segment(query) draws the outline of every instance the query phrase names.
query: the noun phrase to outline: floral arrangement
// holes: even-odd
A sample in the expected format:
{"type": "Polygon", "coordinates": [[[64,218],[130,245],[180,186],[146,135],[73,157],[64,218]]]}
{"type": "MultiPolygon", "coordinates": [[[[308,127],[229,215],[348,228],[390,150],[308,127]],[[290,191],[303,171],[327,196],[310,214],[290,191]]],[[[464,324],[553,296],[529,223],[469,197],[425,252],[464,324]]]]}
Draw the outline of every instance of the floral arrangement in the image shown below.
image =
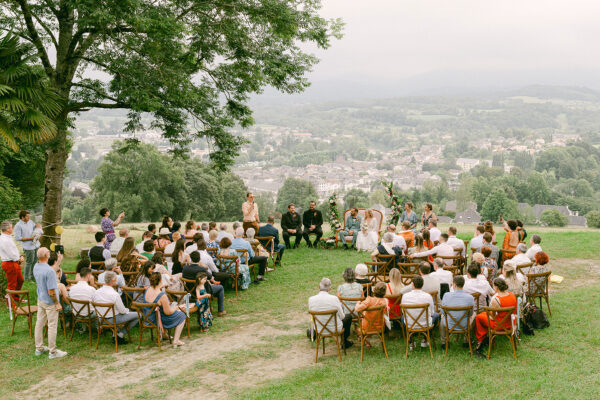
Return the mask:
{"type": "Polygon", "coordinates": [[[332,233],[334,233],[342,227],[340,221],[340,217],[339,212],[337,206],[337,193],[333,193],[329,198],[329,221],[332,233]]]}
{"type": "Polygon", "coordinates": [[[392,212],[389,223],[392,224],[397,225],[403,211],[402,206],[402,199],[395,195],[393,191],[393,183],[391,180],[390,182],[382,181],[382,185],[386,188],[386,193],[389,198],[389,206],[392,212]]]}

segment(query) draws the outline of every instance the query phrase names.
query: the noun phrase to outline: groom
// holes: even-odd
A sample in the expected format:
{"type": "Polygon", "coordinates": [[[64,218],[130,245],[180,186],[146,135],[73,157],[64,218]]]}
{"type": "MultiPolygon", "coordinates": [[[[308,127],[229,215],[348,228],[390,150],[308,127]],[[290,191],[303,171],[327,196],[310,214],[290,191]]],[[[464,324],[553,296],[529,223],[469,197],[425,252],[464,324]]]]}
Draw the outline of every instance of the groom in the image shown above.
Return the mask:
{"type": "Polygon", "coordinates": [[[351,211],[350,215],[346,218],[344,230],[339,232],[339,240],[342,241],[345,250],[348,250],[349,248],[346,242],[346,236],[353,236],[351,248],[355,248],[358,233],[360,230],[362,220],[358,213],[358,208],[354,207],[351,211]]]}

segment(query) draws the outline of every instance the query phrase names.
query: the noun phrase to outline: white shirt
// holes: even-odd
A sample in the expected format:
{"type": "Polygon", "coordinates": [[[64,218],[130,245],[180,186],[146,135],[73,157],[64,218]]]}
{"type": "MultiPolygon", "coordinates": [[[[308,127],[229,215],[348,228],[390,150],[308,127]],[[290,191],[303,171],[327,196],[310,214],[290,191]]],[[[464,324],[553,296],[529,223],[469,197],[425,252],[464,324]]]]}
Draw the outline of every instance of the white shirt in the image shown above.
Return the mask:
{"type": "MultiPolygon", "coordinates": [[[[340,300],[336,297],[324,291],[320,291],[317,295],[310,297],[308,301],[309,311],[319,312],[324,311],[337,310],[337,315],[335,319],[336,320],[338,333],[343,327],[342,319],[343,319],[345,315],[340,300]]],[[[334,332],[336,327],[333,323],[333,317],[327,326],[327,328],[334,332]]],[[[317,316],[316,318],[323,323],[327,322],[329,316],[317,316]]],[[[321,330],[321,326],[317,325],[317,329],[321,330]]]]}
{"type": "Polygon", "coordinates": [[[441,282],[439,283],[446,283],[448,284],[451,291],[452,291],[453,275],[451,271],[445,270],[442,268],[440,268],[429,274],[429,275],[436,278],[441,282]]]}
{"type": "MultiPolygon", "coordinates": [[[[85,281],[80,281],[71,287],[69,291],[69,297],[72,299],[84,301],[92,301],[93,296],[96,291],[96,289],[91,286],[85,281]]],[[[88,316],[88,310],[86,306],[81,306],[80,316],[88,316]]],[[[74,303],[71,307],[76,307],[74,303]]],[[[90,311],[93,310],[90,305],[90,311]]],[[[79,309],[76,311],[80,311],[79,309]]]]}
{"type": "Polygon", "coordinates": [[[204,230],[203,230],[201,232],[206,243],[208,243],[210,241],[209,236],[209,232],[204,230]]]}
{"type": "MultiPolygon", "coordinates": [[[[136,249],[140,255],[143,251],[144,252],[143,248],[145,241],[144,239],[142,242],[140,242],[137,246],[136,244],[136,249]]],[[[146,240],[150,240],[152,239],[148,239],[146,240]]]]}
{"type": "MultiPolygon", "coordinates": [[[[454,247],[453,247],[447,243],[440,243],[440,244],[427,251],[413,254],[413,257],[417,258],[424,257],[431,255],[444,256],[444,257],[449,256],[454,256],[455,254],[454,247]]],[[[444,263],[449,266],[452,265],[453,261],[452,259],[444,259],[444,263]]]]}
{"type": "Polygon", "coordinates": [[[531,261],[527,255],[522,253],[515,255],[512,259],[513,262],[515,262],[515,265],[519,266],[532,263],[531,262],[531,261]]]}
{"type": "MultiPolygon", "coordinates": [[[[110,286],[105,285],[100,288],[96,290],[92,297],[92,302],[102,303],[106,303],[115,304],[114,309],[117,314],[129,314],[129,309],[125,307],[120,296],[114,288],[110,286]]],[[[103,315],[106,311],[106,307],[98,307],[96,311],[99,317],[101,313],[103,315]]],[[[110,312],[105,316],[108,318],[115,318],[110,312]]]]}
{"type": "MultiPolygon", "coordinates": [[[[405,305],[424,304],[428,304],[428,321],[425,316],[425,312],[421,315],[418,321],[422,326],[431,326],[432,322],[432,316],[434,312],[434,304],[432,296],[420,289],[414,289],[409,292],[403,295],[402,298],[401,304],[405,305]]],[[[419,309],[414,309],[408,311],[411,316],[415,318],[420,314],[421,310],[419,309]]],[[[413,325],[414,319],[408,318],[408,326],[413,325]]]]}
{"type": "Polygon", "coordinates": [[[229,233],[226,231],[219,231],[218,234],[217,239],[217,243],[220,243],[221,240],[226,237],[233,241],[234,237],[231,233],[229,233]]]}
{"type": "Polygon", "coordinates": [[[19,251],[12,237],[4,233],[0,234],[0,257],[3,262],[5,261],[10,262],[10,261],[17,262],[19,261],[20,255],[19,251]]]}
{"type": "Polygon", "coordinates": [[[439,239],[441,236],[441,231],[436,227],[431,227],[433,228],[429,229],[430,236],[430,240],[433,242],[439,241],[439,239]]]}
{"type": "Polygon", "coordinates": [[[205,250],[202,250],[199,252],[201,257],[200,262],[205,265],[214,273],[219,271],[215,264],[213,259],[211,255],[205,250]]]}
{"type": "Polygon", "coordinates": [[[465,252],[465,245],[463,241],[455,236],[449,236],[447,243],[448,244],[454,248],[460,248],[462,257],[465,257],[466,253],[465,252]]]}
{"type": "Polygon", "coordinates": [[[123,245],[126,238],[124,237],[117,237],[111,244],[110,251],[113,256],[117,255],[118,253],[121,249],[123,245]]]}
{"type": "Polygon", "coordinates": [[[186,255],[187,254],[191,254],[193,252],[198,250],[197,244],[195,243],[191,245],[186,247],[184,251],[186,255]]]}
{"type": "Polygon", "coordinates": [[[480,274],[475,278],[470,278],[467,276],[465,276],[465,283],[463,289],[465,292],[470,294],[476,292],[481,294],[479,301],[479,308],[481,309],[487,305],[486,298],[494,294],[495,292],[490,285],[484,275],[480,274]]]}
{"type": "Polygon", "coordinates": [[[470,248],[475,249],[477,249],[483,246],[483,235],[481,234],[471,239],[470,244],[470,248]]]}
{"type": "MultiPolygon", "coordinates": [[[[126,286],[126,283],[122,274],[117,274],[117,280],[118,292],[120,296],[122,293],[121,287],[126,286]]],[[[104,278],[106,271],[98,275],[98,283],[104,284],[105,283],[104,278]]]]}
{"type": "MultiPolygon", "coordinates": [[[[407,247],[406,242],[403,236],[394,234],[393,242],[392,243],[392,247],[396,247],[397,246],[399,247],[404,251],[402,252],[406,251],[407,247]]],[[[383,238],[380,243],[381,245],[385,245],[384,244],[383,238]]]]}
{"type": "Polygon", "coordinates": [[[538,244],[534,244],[531,248],[530,247],[526,253],[526,256],[532,261],[534,261],[535,257],[535,254],[542,251],[542,249],[540,245],[538,244]]]}

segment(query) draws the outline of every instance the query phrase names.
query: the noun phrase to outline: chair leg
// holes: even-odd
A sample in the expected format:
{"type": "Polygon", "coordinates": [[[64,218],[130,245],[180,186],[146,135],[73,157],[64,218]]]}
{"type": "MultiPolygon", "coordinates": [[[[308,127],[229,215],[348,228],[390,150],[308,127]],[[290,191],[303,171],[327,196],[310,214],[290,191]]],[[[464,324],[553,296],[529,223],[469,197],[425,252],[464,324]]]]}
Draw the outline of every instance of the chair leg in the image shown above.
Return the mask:
{"type": "Polygon", "coordinates": [[[547,306],[549,313],[550,316],[552,316],[552,314],[549,302],[549,297],[547,296],[545,296],[545,301],[546,299],[547,306]]]}
{"type": "Polygon", "coordinates": [[[409,348],[409,344],[411,336],[411,333],[409,332],[407,332],[406,345],[405,359],[406,357],[407,359],[409,348]]]}
{"type": "MultiPolygon", "coordinates": [[[[158,332],[159,328],[157,326],[156,330],[157,328],[157,338],[159,351],[161,351],[161,336],[159,330],[158,332]]],[[[167,334],[170,336],[168,332],[167,334]]]]}
{"type": "Polygon", "coordinates": [[[361,362],[363,361],[364,347],[365,341],[366,339],[367,338],[361,335],[360,340],[361,338],[361,362]]]}
{"type": "Polygon", "coordinates": [[[488,354],[487,359],[489,360],[491,354],[491,350],[492,344],[494,337],[493,335],[489,335],[488,337],[489,341],[488,348],[488,354]]]}
{"type": "Polygon", "coordinates": [[[340,347],[339,338],[338,336],[334,336],[338,353],[339,360],[342,361],[341,356],[341,352],[340,347]]]}
{"type": "Polygon", "coordinates": [[[92,345],[92,327],[93,325],[91,321],[92,320],[88,321],[88,324],[86,324],[88,328],[89,344],[91,347],[92,345]]]}
{"type": "Polygon", "coordinates": [[[382,332],[381,337],[381,341],[383,349],[387,359],[389,359],[389,358],[386,347],[385,343],[384,332],[382,332]]]}
{"type": "Polygon", "coordinates": [[[430,333],[430,331],[426,331],[426,335],[428,342],[431,357],[433,360],[432,343],[430,333]]]}
{"type": "Polygon", "coordinates": [[[73,336],[76,323],[75,324],[75,320],[72,324],[72,326],[70,338],[69,340],[72,341],[73,336]]]}
{"type": "Polygon", "coordinates": [[[509,340],[510,340],[513,352],[513,356],[516,362],[517,359],[516,352],[516,346],[515,341],[512,335],[510,337],[509,335],[509,340]]]}
{"type": "Polygon", "coordinates": [[[187,335],[189,339],[190,337],[190,321],[189,317],[186,316],[187,331],[187,335]]]}
{"type": "Polygon", "coordinates": [[[13,336],[15,326],[17,317],[16,314],[13,314],[12,327],[12,328],[10,336],[13,336]]]}
{"type": "Polygon", "coordinates": [[[320,341],[318,335],[315,342],[316,346],[315,362],[316,364],[318,360],[318,356],[320,341]]]}
{"type": "Polygon", "coordinates": [[[99,341],[101,332],[101,328],[99,327],[98,328],[98,329],[97,333],[98,331],[97,339],[96,350],[98,349],[99,341]]]}
{"type": "Polygon", "coordinates": [[[471,341],[470,328],[467,333],[467,338],[469,346],[470,354],[472,358],[473,354],[473,353],[471,341]]]}
{"type": "Polygon", "coordinates": [[[116,327],[113,331],[115,343],[116,348],[115,352],[118,353],[118,337],[116,327]]]}
{"type": "Polygon", "coordinates": [[[325,339],[323,336],[322,340],[323,346],[323,354],[325,354],[325,339]]]}
{"type": "Polygon", "coordinates": [[[447,333],[446,331],[445,351],[445,355],[444,355],[446,358],[447,354],[450,338],[451,337],[448,331],[447,333]]]}
{"type": "MultiPolygon", "coordinates": [[[[144,327],[143,329],[143,325],[140,325],[139,328],[139,336],[138,349],[142,348],[141,347],[142,338],[144,327]]],[[[151,338],[152,340],[154,339],[152,338],[151,338]]]]}

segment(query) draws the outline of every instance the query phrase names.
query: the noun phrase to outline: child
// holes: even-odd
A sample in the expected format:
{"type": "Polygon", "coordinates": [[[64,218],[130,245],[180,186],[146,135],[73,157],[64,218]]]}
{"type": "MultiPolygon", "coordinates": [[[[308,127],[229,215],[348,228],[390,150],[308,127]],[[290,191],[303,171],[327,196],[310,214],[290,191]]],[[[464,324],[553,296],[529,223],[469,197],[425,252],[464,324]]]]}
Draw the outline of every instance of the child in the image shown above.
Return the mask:
{"type": "Polygon", "coordinates": [[[38,223],[39,224],[35,224],[35,228],[33,232],[33,236],[32,242],[35,247],[38,248],[40,247],[40,243],[39,240],[41,237],[43,233],[42,225],[38,223]]]}
{"type": "Polygon", "coordinates": [[[206,292],[205,288],[205,284],[207,281],[207,274],[204,272],[199,272],[196,279],[196,305],[198,308],[198,322],[200,326],[202,332],[206,332],[212,325],[212,321],[213,317],[210,308],[210,301],[211,295],[206,292]]]}

